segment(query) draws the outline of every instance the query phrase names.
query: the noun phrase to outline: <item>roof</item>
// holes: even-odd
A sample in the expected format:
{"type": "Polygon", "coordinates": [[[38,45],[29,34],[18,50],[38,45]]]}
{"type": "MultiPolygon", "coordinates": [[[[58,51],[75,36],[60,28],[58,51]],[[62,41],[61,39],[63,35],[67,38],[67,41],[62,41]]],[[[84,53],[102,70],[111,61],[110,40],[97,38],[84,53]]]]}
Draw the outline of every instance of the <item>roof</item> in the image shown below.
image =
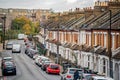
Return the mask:
{"type": "Polygon", "coordinates": [[[89,46],[85,44],[83,45],[82,46],[82,51],[89,52],[94,48],[90,46],[89,46]]]}
{"type": "Polygon", "coordinates": [[[113,53],[113,58],[116,59],[120,59],[120,47],[119,47],[111,53],[113,53]]]}
{"type": "Polygon", "coordinates": [[[102,54],[101,55],[106,53],[106,48],[99,46],[96,47],[94,52],[98,54],[102,54]]]}
{"type": "Polygon", "coordinates": [[[70,49],[75,50],[80,50],[81,48],[82,47],[77,44],[75,44],[71,46],[70,49]]]}
{"type": "Polygon", "coordinates": [[[70,48],[72,44],[73,43],[67,43],[67,44],[63,46],[66,48],[70,48]]]}
{"type": "MultiPolygon", "coordinates": [[[[86,30],[95,29],[109,29],[110,21],[110,12],[108,11],[106,11],[100,15],[95,17],[95,16],[91,18],[88,22],[84,21],[83,23],[85,24],[81,24],[81,29],[88,29],[86,30]]],[[[119,12],[120,14],[120,10],[115,10],[117,11],[112,11],[111,20],[111,29],[120,29],[120,22],[119,24],[120,20],[120,17],[117,16],[120,16],[119,12]]]]}

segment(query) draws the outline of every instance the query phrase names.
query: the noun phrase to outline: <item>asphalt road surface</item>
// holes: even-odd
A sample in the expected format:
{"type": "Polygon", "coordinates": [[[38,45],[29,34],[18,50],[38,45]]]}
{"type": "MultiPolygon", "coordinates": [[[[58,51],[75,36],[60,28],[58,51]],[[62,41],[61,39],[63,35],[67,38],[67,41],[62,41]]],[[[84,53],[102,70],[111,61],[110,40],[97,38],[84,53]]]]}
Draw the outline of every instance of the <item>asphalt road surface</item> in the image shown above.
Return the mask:
{"type": "Polygon", "coordinates": [[[60,80],[60,76],[59,75],[49,74],[48,74],[40,69],[41,68],[37,66],[34,62],[35,61],[30,58],[24,53],[25,47],[23,40],[15,40],[15,42],[22,44],[22,48],[21,53],[12,53],[12,51],[11,50],[7,50],[2,53],[3,58],[5,56],[12,56],[14,59],[16,64],[17,74],[18,75],[14,75],[4,76],[4,80],[60,80]]]}

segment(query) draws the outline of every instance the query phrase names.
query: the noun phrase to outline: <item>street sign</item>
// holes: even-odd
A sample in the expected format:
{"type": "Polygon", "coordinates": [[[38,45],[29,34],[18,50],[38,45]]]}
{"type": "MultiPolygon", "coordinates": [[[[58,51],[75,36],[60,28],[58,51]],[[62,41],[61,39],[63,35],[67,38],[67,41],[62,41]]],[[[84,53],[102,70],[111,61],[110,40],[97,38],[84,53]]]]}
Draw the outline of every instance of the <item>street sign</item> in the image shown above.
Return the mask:
{"type": "Polygon", "coordinates": [[[2,28],[2,23],[0,23],[0,31],[2,31],[3,27],[2,28]]]}

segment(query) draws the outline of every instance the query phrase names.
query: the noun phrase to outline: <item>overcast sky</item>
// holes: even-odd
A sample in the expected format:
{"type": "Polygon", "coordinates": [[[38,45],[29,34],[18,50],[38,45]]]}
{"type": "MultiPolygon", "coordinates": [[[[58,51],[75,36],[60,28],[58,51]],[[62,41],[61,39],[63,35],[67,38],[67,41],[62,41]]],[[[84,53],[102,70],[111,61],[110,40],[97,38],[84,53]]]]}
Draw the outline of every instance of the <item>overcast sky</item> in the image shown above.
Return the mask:
{"type": "Polygon", "coordinates": [[[52,9],[54,11],[58,11],[56,12],[61,11],[67,11],[72,8],[73,9],[80,7],[79,8],[89,7],[93,7],[94,5],[94,1],[96,0],[0,0],[0,8],[20,8],[35,9],[52,9]]]}

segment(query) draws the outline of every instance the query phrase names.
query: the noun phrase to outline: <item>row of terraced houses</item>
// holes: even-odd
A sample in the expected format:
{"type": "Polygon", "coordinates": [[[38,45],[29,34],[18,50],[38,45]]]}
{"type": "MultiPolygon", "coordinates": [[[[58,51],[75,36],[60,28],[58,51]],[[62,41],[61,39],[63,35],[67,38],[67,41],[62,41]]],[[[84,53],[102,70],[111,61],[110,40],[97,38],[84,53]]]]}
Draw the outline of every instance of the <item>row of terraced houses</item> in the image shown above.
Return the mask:
{"type": "Polygon", "coordinates": [[[111,69],[112,71],[114,80],[120,80],[120,0],[112,0],[108,1],[102,1],[104,2],[96,1],[94,7],[94,8],[89,7],[81,9],[80,8],[76,8],[75,10],[70,9],[68,12],[58,13],[56,15],[52,15],[47,21],[43,21],[41,25],[42,27],[41,26],[42,29],[40,33],[41,36],[38,35],[39,39],[39,41],[45,45],[48,51],[48,56],[50,52],[51,53],[55,54],[59,53],[60,56],[74,63],[76,62],[76,63],[82,67],[87,67],[91,70],[95,71],[102,75],[109,76],[110,72],[111,69]],[[109,67],[109,65],[112,60],[112,67],[109,67]],[[57,47],[58,45],[58,49],[57,47]]]}

